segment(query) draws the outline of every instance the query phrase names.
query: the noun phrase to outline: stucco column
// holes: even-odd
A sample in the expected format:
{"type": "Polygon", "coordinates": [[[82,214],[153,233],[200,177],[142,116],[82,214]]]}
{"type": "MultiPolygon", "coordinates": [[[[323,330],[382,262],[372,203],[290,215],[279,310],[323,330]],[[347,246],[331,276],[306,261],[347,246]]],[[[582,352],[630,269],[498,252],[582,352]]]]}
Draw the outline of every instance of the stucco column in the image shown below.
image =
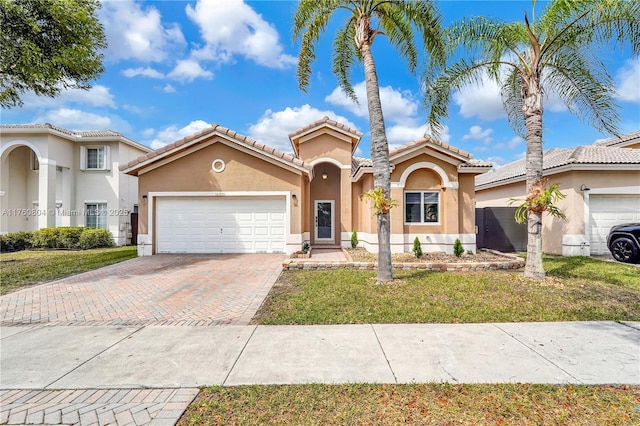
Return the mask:
{"type": "Polygon", "coordinates": [[[56,163],[54,160],[46,159],[41,159],[39,163],[39,180],[38,217],[38,228],[55,227],[56,190],[56,163]]]}
{"type": "MultiPolygon", "coordinates": [[[[7,162],[8,155],[4,156],[4,158],[0,159],[1,163],[0,170],[0,210],[8,209],[9,207],[8,187],[9,181],[9,173],[8,160],[7,162]]],[[[0,232],[4,233],[8,232],[8,215],[0,215],[0,232]]]]}
{"type": "MultiPolygon", "coordinates": [[[[70,168],[64,167],[61,172],[62,173],[61,180],[61,186],[62,194],[56,194],[57,198],[62,201],[62,205],[60,209],[60,213],[64,211],[65,212],[69,212],[72,208],[71,192],[72,184],[72,178],[70,168]]],[[[58,220],[59,220],[60,226],[71,226],[71,218],[69,214],[61,216],[58,220]]]]}
{"type": "MultiPolygon", "coordinates": [[[[342,247],[342,243],[345,239],[350,242],[350,235],[342,235],[343,231],[347,234],[353,230],[352,209],[351,210],[352,196],[352,187],[350,178],[351,174],[350,168],[348,169],[340,169],[340,178],[341,186],[340,190],[341,220],[339,243],[342,247]]],[[[347,247],[351,247],[348,243],[347,247]]]]}

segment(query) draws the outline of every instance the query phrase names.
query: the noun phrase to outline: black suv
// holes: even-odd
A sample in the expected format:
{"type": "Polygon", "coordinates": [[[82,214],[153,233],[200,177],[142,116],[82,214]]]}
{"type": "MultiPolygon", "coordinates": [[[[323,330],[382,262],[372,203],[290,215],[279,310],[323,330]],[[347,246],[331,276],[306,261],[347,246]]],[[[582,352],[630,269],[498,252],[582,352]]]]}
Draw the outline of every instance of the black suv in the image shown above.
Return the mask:
{"type": "Polygon", "coordinates": [[[623,224],[612,227],[607,238],[607,245],[614,258],[618,261],[629,263],[636,263],[640,262],[640,223],[636,223],[634,224],[623,224]]]}

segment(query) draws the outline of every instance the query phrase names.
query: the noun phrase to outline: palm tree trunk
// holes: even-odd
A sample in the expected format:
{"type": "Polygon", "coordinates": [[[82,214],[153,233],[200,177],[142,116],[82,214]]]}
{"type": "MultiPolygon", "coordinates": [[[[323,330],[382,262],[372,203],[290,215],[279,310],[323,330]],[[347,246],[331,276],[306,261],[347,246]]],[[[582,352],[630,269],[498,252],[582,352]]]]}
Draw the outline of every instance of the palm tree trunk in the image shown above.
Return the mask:
{"type": "MultiPolygon", "coordinates": [[[[543,178],[542,121],[543,114],[542,97],[542,91],[538,81],[532,80],[523,82],[524,100],[522,108],[525,120],[526,136],[526,184],[527,196],[531,193],[532,185],[543,178]]],[[[527,257],[525,267],[524,276],[530,278],[541,279],[545,277],[545,273],[542,261],[542,214],[529,211],[527,227],[528,231],[527,257]]]]}
{"type": "MultiPolygon", "coordinates": [[[[390,171],[389,150],[380,98],[379,87],[375,65],[369,43],[361,43],[360,50],[363,58],[366,88],[371,135],[371,155],[373,163],[374,181],[374,188],[383,188],[385,197],[390,198],[390,171]]],[[[390,214],[388,212],[377,215],[378,247],[378,282],[388,282],[393,280],[392,273],[390,238],[390,214]]]]}

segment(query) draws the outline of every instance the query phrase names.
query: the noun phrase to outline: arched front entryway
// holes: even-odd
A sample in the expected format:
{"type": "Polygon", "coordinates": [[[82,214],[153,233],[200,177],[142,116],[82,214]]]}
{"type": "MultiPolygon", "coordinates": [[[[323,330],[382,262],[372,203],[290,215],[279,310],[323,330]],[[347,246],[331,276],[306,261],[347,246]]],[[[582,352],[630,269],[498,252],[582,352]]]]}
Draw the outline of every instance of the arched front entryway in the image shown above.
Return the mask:
{"type": "Polygon", "coordinates": [[[39,189],[39,160],[38,155],[29,145],[15,144],[3,150],[1,159],[0,176],[0,208],[2,212],[0,228],[1,233],[23,231],[29,231],[39,229],[38,213],[39,189]]]}
{"type": "Polygon", "coordinates": [[[341,169],[337,166],[328,162],[320,162],[314,165],[314,178],[310,184],[310,203],[309,210],[311,213],[311,242],[312,246],[340,246],[342,224],[341,211],[342,207],[341,198],[341,169]]]}
{"type": "Polygon", "coordinates": [[[3,213],[0,220],[0,233],[37,230],[41,228],[58,226],[62,225],[57,209],[62,204],[56,200],[56,195],[63,196],[62,185],[64,176],[69,177],[69,170],[57,166],[55,161],[45,158],[35,145],[27,141],[21,140],[14,140],[2,145],[0,156],[0,209],[3,213]]]}

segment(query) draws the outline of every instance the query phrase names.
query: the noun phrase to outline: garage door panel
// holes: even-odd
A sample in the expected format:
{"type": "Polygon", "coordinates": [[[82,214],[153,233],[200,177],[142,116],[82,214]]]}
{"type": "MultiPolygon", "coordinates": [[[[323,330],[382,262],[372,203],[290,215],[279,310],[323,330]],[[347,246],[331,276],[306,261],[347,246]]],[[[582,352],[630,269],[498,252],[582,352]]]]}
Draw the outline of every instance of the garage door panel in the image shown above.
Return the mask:
{"type": "Polygon", "coordinates": [[[640,222],[640,195],[600,195],[596,194],[589,197],[589,204],[590,218],[589,222],[590,234],[590,251],[592,255],[608,254],[609,251],[606,245],[606,241],[609,231],[613,226],[625,223],[636,222],[640,222]]]}
{"type": "Polygon", "coordinates": [[[195,197],[194,198],[169,197],[157,199],[156,228],[157,253],[185,252],[200,253],[241,253],[264,252],[285,252],[285,199],[236,198],[232,199],[195,197]]]}

